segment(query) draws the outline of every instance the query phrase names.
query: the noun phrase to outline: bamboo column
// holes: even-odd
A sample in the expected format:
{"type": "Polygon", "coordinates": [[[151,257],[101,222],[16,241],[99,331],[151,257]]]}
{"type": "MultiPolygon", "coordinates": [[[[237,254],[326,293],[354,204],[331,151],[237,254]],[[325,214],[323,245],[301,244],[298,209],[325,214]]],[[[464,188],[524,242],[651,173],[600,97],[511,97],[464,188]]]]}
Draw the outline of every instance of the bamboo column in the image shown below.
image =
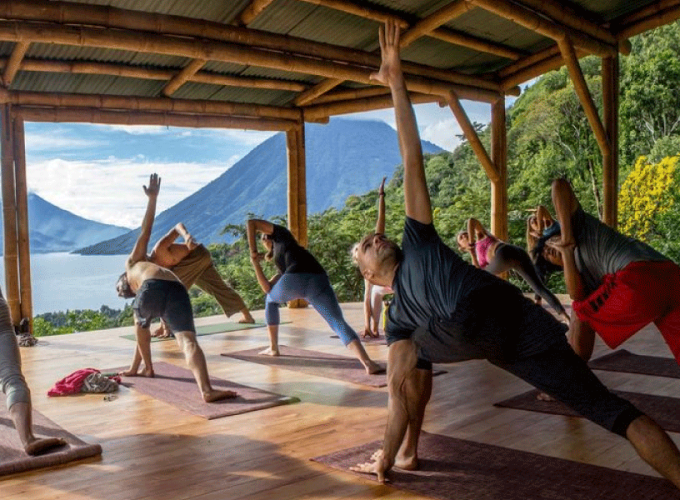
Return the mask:
{"type": "Polygon", "coordinates": [[[18,258],[20,295],[20,316],[15,320],[19,322],[24,318],[29,318],[29,332],[33,334],[33,321],[31,275],[30,250],[27,189],[24,123],[21,118],[16,117],[13,122],[14,126],[13,131],[15,175],[18,231],[18,258]]]}
{"type": "MultiPolygon", "coordinates": [[[[292,129],[286,131],[286,140],[288,160],[288,227],[301,246],[306,247],[308,243],[307,230],[306,172],[305,145],[304,122],[300,121],[298,125],[292,129]]],[[[292,308],[307,307],[305,300],[298,299],[289,302],[288,306],[292,308]]]]}
{"type": "Polygon", "coordinates": [[[619,57],[602,58],[602,80],[604,125],[610,146],[608,154],[603,155],[603,195],[604,201],[603,218],[605,223],[613,228],[617,228],[618,216],[618,176],[619,172],[618,163],[618,119],[619,97],[619,57]]]}
{"type": "Polygon", "coordinates": [[[5,293],[13,323],[16,327],[21,319],[19,289],[17,243],[17,228],[13,148],[12,119],[12,110],[10,104],[5,104],[2,109],[2,124],[1,157],[0,167],[1,171],[4,238],[5,293]]]}
{"type": "Polygon", "coordinates": [[[491,232],[500,239],[507,241],[508,237],[508,208],[507,185],[507,142],[506,125],[505,102],[505,98],[501,98],[492,104],[491,141],[491,157],[498,176],[497,180],[491,179],[491,232]]]}
{"type": "Polygon", "coordinates": [[[489,156],[484,146],[478,136],[474,128],[462,106],[458,98],[454,92],[450,92],[447,101],[463,132],[470,145],[484,169],[487,175],[492,182],[496,182],[500,180],[499,172],[493,161],[489,156]]]}

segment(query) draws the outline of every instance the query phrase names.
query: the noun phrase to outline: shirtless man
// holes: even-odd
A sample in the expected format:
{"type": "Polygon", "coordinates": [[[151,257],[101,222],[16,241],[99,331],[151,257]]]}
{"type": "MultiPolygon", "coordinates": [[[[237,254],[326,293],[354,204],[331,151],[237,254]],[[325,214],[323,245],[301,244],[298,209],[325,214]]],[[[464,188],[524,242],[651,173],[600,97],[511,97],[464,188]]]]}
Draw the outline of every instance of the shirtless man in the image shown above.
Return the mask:
{"type": "Polygon", "coordinates": [[[452,362],[470,359],[485,359],[552,395],[599,425],[628,439],[641,457],[661,474],[680,488],[680,452],[666,433],[652,420],[627,401],[610,392],[589,369],[586,364],[569,346],[564,334],[567,328],[549,313],[523,296],[518,288],[465,262],[440,239],[434,227],[418,129],[401,69],[399,54],[399,27],[389,20],[379,34],[383,64],[374,78],[390,88],[394,105],[399,144],[404,166],[405,228],[401,248],[380,234],[369,234],[360,241],[357,258],[362,275],[376,285],[392,285],[394,298],[387,315],[386,335],[388,343],[388,416],[382,449],[377,451],[369,462],[357,465],[353,470],[376,474],[379,481],[384,482],[386,473],[394,466],[411,470],[418,467],[417,443],[432,385],[431,362],[452,362]]]}
{"type": "Polygon", "coordinates": [[[204,354],[197,342],[190,300],[187,291],[177,277],[169,270],[149,261],[147,257],[147,249],[152,229],[161,179],[155,174],[151,174],[148,188],[144,185],[144,191],[148,198],[147,208],[137,242],[126,262],[126,272],[121,275],[116,284],[118,295],[125,298],[134,298],[133,307],[135,318],[137,344],[130,369],[119,374],[123,376],[141,376],[154,377],[151,355],[149,326],[152,319],[158,317],[165,321],[175,334],[178,344],[184,353],[185,359],[197,382],[204,401],[211,402],[236,396],[236,392],[215,390],[211,386],[204,354]],[[145,368],[139,372],[142,360],[145,368]]]}
{"type": "MultiPolygon", "coordinates": [[[[171,270],[179,279],[188,291],[194,284],[210,295],[214,296],[228,318],[239,310],[243,316],[239,323],[254,323],[255,321],[243,300],[222,278],[213,264],[210,252],[206,247],[196,242],[184,225],[180,222],[156,243],[149,257],[150,261],[160,266],[171,270]],[[184,243],[174,243],[180,235],[183,239],[184,243]]],[[[165,323],[161,321],[161,325],[151,336],[164,338],[173,334],[166,327],[165,323]]]]}

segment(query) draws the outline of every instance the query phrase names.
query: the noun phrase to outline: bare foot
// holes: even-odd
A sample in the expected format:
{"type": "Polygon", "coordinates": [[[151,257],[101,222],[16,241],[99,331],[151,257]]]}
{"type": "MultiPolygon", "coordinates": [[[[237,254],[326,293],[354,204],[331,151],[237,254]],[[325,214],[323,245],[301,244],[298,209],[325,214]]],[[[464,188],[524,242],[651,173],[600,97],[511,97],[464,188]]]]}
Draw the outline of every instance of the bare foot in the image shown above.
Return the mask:
{"type": "Polygon", "coordinates": [[[279,350],[278,348],[274,349],[271,347],[268,348],[259,352],[258,354],[263,355],[275,356],[279,356],[280,354],[279,350]]]}
{"type": "Polygon", "coordinates": [[[536,397],[537,400],[550,402],[551,401],[555,401],[555,399],[551,396],[545,393],[541,392],[536,397]]]}
{"type": "Polygon", "coordinates": [[[375,334],[370,328],[365,328],[363,334],[363,338],[377,338],[379,335],[376,330],[375,334]]]}
{"type": "Polygon", "coordinates": [[[238,323],[243,324],[253,324],[255,323],[255,319],[249,314],[248,315],[244,315],[244,317],[238,321],[238,323]]]}
{"type": "Polygon", "coordinates": [[[364,366],[366,370],[366,371],[369,375],[376,374],[384,373],[387,369],[385,367],[373,361],[369,361],[365,363],[364,362],[364,366]]]}
{"type": "Polygon", "coordinates": [[[45,452],[50,449],[66,445],[66,441],[60,438],[33,438],[24,446],[25,452],[30,455],[37,455],[45,452]]]}
{"type": "Polygon", "coordinates": [[[413,456],[414,457],[406,457],[396,456],[394,466],[404,470],[417,470],[419,467],[419,463],[417,457],[413,456]]]}
{"type": "Polygon", "coordinates": [[[225,399],[234,398],[238,395],[236,392],[228,390],[215,390],[213,389],[208,392],[204,393],[203,396],[204,401],[209,403],[225,399]]]}
{"type": "Polygon", "coordinates": [[[154,378],[155,374],[153,369],[146,368],[140,372],[134,370],[130,370],[119,372],[118,375],[128,377],[133,377],[142,376],[150,378],[154,378]]]}

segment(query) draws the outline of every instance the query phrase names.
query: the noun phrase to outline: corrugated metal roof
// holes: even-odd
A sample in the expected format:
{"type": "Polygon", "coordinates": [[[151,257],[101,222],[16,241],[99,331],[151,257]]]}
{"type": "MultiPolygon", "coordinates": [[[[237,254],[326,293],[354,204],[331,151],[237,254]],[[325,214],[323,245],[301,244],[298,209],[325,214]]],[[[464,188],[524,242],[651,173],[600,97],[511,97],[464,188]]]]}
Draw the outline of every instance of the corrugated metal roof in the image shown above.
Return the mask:
{"type": "MultiPolygon", "coordinates": [[[[378,21],[298,0],[275,0],[247,27],[273,34],[375,54],[378,48],[378,21]]],[[[160,97],[167,81],[103,75],[28,72],[20,70],[10,86],[12,90],[160,97]]],[[[190,57],[137,52],[133,50],[113,50],[99,47],[73,46],[37,42],[30,45],[25,58],[31,60],[103,63],[150,69],[170,69],[175,75],[191,62],[190,57]]],[[[402,51],[403,59],[441,71],[452,71],[488,77],[494,72],[514,63],[511,59],[475,49],[452,44],[433,37],[423,36],[412,43],[402,51]]],[[[444,24],[442,29],[468,35],[531,55],[555,45],[555,41],[481,8],[475,8],[444,24]]],[[[107,6],[145,13],[166,14],[217,23],[230,24],[250,4],[250,0],[199,0],[76,0],[76,3],[98,6],[107,6]]],[[[208,99],[291,107],[298,93],[292,91],[256,89],[187,82],[173,96],[185,99],[208,99]]],[[[245,64],[246,58],[242,61],[208,61],[201,70],[216,74],[304,83],[308,88],[324,80],[323,76],[245,64]]],[[[571,0],[562,4],[577,12],[583,19],[609,21],[656,3],[661,0],[571,0]]],[[[452,0],[373,0],[356,3],[372,10],[395,14],[412,24],[450,4],[452,0]]],[[[12,54],[14,42],[0,42],[0,57],[6,60],[12,54]]],[[[342,88],[363,87],[364,83],[348,82],[342,88]]],[[[521,4],[522,0],[515,0],[514,5],[521,4]]]]}

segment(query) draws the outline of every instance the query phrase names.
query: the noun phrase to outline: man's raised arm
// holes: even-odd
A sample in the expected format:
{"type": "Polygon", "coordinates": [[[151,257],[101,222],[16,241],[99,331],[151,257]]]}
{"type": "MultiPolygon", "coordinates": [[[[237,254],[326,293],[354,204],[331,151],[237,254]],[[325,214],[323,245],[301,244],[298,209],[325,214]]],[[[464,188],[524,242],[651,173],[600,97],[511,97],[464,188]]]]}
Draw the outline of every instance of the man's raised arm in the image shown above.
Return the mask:
{"type": "Polygon", "coordinates": [[[395,114],[400,150],[404,166],[404,178],[405,210],[406,216],[425,224],[432,223],[432,211],[424,172],[422,148],[414,112],[410,100],[401,68],[399,53],[399,28],[395,22],[390,20],[386,22],[385,26],[380,28],[380,41],[382,60],[379,72],[371,75],[371,78],[389,86],[391,91],[395,114]]]}
{"type": "Polygon", "coordinates": [[[127,264],[132,265],[140,261],[145,260],[154,220],[155,216],[157,198],[160,188],[161,179],[155,173],[150,175],[149,186],[143,186],[144,191],[148,198],[147,208],[145,214],[142,224],[140,234],[131,254],[128,259],[127,264]]]}

